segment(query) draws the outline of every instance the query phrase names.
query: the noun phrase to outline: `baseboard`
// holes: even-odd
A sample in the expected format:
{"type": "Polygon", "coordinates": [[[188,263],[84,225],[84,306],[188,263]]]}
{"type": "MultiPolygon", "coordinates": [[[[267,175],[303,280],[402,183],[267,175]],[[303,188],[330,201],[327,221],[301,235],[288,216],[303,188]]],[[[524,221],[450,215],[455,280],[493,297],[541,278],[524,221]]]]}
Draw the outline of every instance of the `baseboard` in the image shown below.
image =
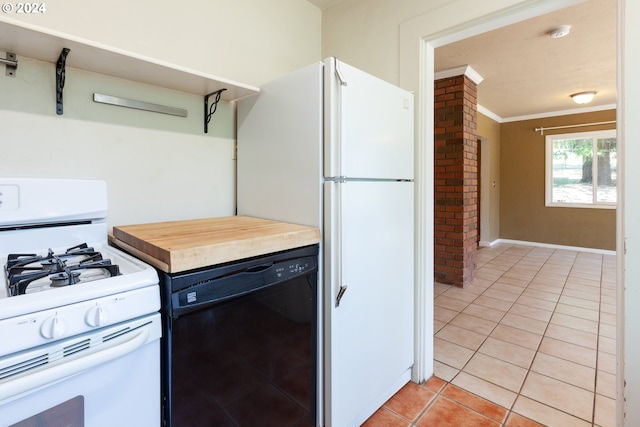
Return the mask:
{"type": "Polygon", "coordinates": [[[485,245],[484,246],[482,240],[479,244],[482,246],[490,247],[500,243],[530,246],[534,246],[557,249],[564,250],[570,250],[584,252],[588,252],[609,255],[616,255],[616,251],[606,250],[601,249],[580,247],[560,245],[544,243],[523,241],[506,239],[497,239],[485,245]]]}
{"type": "Polygon", "coordinates": [[[500,239],[492,241],[479,241],[478,244],[481,247],[490,247],[500,243],[500,239]]]}

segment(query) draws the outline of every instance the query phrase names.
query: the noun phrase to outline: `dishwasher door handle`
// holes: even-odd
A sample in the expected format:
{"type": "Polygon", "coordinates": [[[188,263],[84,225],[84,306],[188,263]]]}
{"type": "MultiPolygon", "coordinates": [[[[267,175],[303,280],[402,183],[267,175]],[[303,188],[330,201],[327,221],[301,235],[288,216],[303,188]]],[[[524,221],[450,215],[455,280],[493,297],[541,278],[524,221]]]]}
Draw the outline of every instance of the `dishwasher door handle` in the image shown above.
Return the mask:
{"type": "Polygon", "coordinates": [[[260,265],[256,266],[253,266],[249,268],[244,271],[246,273],[260,273],[269,269],[273,267],[275,263],[269,263],[267,264],[260,265]]]}

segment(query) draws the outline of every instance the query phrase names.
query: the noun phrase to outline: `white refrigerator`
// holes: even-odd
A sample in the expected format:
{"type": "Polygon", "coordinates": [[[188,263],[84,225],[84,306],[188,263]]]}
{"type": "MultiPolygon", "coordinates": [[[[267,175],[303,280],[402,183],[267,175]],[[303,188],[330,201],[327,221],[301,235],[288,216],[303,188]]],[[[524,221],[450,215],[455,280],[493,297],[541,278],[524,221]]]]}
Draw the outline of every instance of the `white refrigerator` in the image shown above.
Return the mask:
{"type": "Polygon", "coordinates": [[[237,206],[239,215],[247,215],[319,227],[322,232],[319,297],[321,302],[318,389],[318,425],[333,427],[359,426],[408,381],[414,358],[414,173],[414,103],[412,94],[333,58],[329,58],[261,86],[259,95],[238,102],[237,206]]]}

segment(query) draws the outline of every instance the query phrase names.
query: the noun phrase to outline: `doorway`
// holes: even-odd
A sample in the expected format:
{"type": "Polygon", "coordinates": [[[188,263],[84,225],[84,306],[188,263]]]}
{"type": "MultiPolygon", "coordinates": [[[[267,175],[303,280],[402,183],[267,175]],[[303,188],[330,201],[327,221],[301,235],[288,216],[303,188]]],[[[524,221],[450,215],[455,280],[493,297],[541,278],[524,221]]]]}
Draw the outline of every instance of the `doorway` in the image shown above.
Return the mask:
{"type": "Polygon", "coordinates": [[[433,86],[434,70],[434,52],[435,48],[494,29],[576,4],[577,0],[535,2],[497,13],[493,10],[497,7],[481,3],[472,11],[462,11],[459,2],[449,5],[402,24],[400,31],[401,42],[400,57],[400,82],[403,87],[416,88],[418,94],[417,157],[416,181],[422,189],[418,189],[416,197],[417,216],[424,219],[424,224],[416,228],[418,235],[417,257],[416,330],[416,364],[413,374],[414,381],[420,381],[430,376],[433,371],[433,347],[429,340],[433,332],[433,266],[430,262],[433,258],[433,229],[433,203],[431,189],[433,185],[433,133],[434,125],[432,113],[434,100],[433,86]],[[415,54],[416,39],[420,40],[420,54],[415,54]],[[468,25],[459,25],[458,22],[468,22],[468,25]]]}

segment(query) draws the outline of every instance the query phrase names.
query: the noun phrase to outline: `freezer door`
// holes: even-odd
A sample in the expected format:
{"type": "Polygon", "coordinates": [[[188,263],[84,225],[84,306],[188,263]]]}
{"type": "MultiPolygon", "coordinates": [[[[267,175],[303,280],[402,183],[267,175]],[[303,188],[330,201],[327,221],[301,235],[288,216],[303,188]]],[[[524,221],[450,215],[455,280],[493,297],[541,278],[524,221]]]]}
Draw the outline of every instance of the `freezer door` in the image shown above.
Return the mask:
{"type": "Polygon", "coordinates": [[[329,57],[325,62],[325,177],[344,176],[354,178],[414,179],[414,103],[413,94],[337,60],[329,57]]]}
{"type": "Polygon", "coordinates": [[[358,426],[409,380],[413,362],[414,318],[413,300],[414,292],[413,182],[367,182],[357,181],[344,183],[325,182],[325,232],[324,236],[325,274],[325,421],[327,427],[358,426]],[[342,288],[342,295],[338,305],[338,298],[342,288]]]}

